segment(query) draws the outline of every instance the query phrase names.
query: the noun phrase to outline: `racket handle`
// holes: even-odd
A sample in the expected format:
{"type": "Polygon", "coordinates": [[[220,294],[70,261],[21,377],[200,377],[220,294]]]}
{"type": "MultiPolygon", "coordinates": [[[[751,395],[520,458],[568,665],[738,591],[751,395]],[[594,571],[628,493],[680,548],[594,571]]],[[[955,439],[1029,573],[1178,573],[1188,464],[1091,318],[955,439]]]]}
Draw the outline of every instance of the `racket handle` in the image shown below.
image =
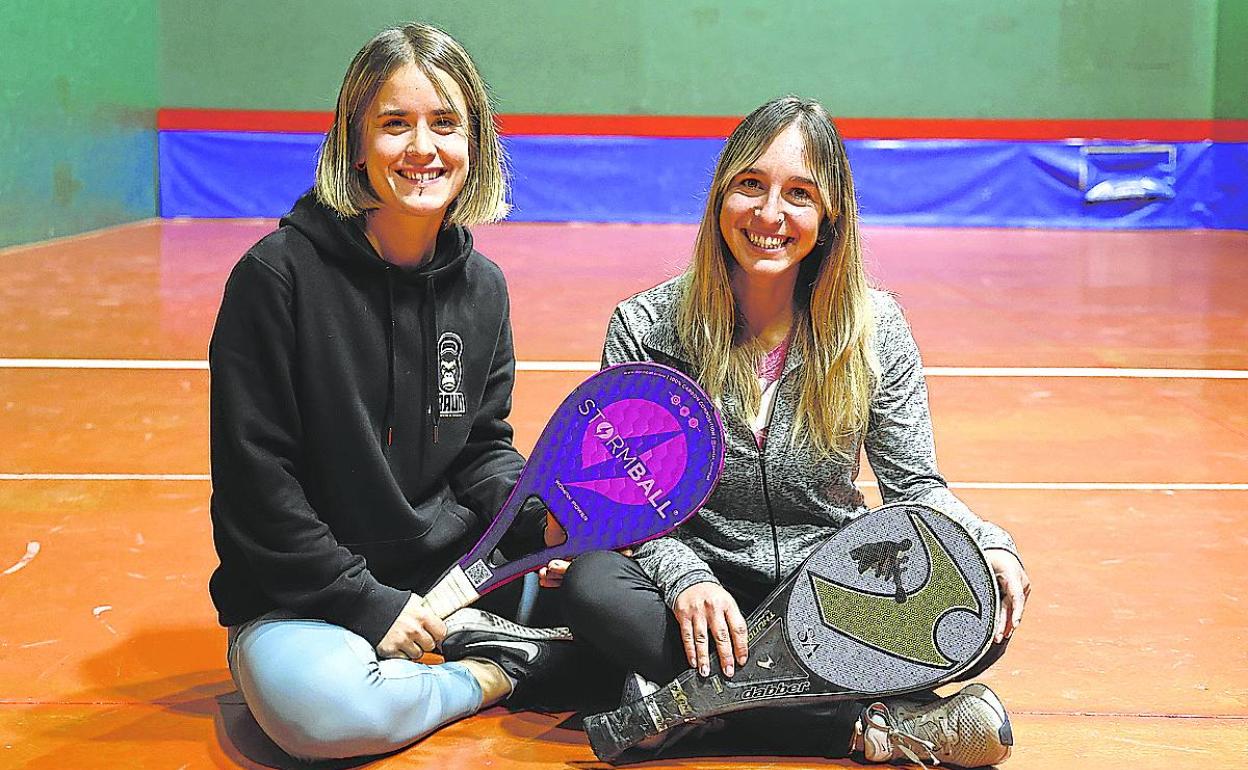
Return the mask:
{"type": "Polygon", "coordinates": [[[425,605],[441,618],[445,618],[460,609],[469,605],[479,598],[480,594],[474,588],[461,567],[456,564],[423,598],[425,605]]]}
{"type": "Polygon", "coordinates": [[[593,751],[602,760],[612,762],[627,750],[648,738],[659,735],[676,726],[694,720],[697,716],[690,710],[687,697],[679,681],[673,681],[652,694],[622,705],[614,711],[593,715],[584,720],[584,726],[593,751]]]}

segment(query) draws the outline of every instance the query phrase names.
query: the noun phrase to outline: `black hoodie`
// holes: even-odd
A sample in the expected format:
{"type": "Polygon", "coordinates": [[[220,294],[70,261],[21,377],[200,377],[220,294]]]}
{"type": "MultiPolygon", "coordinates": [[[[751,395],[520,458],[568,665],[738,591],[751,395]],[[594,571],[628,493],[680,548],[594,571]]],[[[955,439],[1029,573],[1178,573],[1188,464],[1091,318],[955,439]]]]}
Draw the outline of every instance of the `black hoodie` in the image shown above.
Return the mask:
{"type": "MultiPolygon", "coordinates": [[[[212,521],[220,563],[209,586],[222,625],[236,625],[278,607],[347,627],[377,645],[414,590],[421,593],[473,545],[498,512],[518,478],[523,461],[512,445],[508,416],[515,376],[506,284],[499,268],[473,249],[470,232],[458,226],[441,230],[432,261],[415,269],[402,268],[383,261],[365,237],[360,219],[343,219],[308,195],[239,261],[228,280],[210,347],[211,399],[212,521]]],[[[540,512],[523,516],[510,543],[516,549],[540,543],[540,512]]]]}

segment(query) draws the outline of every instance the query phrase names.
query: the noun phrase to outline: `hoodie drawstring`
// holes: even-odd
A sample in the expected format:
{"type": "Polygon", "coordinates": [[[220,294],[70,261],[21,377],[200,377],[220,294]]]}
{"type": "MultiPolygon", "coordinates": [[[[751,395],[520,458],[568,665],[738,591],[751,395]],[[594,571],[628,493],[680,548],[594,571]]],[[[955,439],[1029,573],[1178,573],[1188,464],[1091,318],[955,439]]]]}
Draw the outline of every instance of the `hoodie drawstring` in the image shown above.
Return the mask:
{"type": "MultiPolygon", "coordinates": [[[[425,307],[421,313],[425,372],[422,400],[426,407],[426,419],[430,427],[432,442],[438,444],[440,410],[438,378],[438,324],[435,279],[429,278],[425,282],[425,307]]],[[[397,323],[394,313],[394,279],[392,269],[386,268],[386,274],[388,323],[386,330],[386,340],[388,357],[388,373],[385,418],[386,429],[385,442],[387,447],[393,446],[397,388],[397,367],[395,337],[397,323]]]]}
{"type": "Polygon", "coordinates": [[[392,269],[387,267],[385,271],[387,291],[387,315],[388,321],[386,332],[388,370],[387,391],[385,413],[385,423],[387,427],[385,440],[387,448],[393,444],[393,438],[396,402],[396,361],[395,338],[396,319],[394,313],[394,281],[392,269]]]}
{"type": "MultiPolygon", "coordinates": [[[[430,278],[425,281],[425,309],[421,314],[423,321],[422,331],[425,369],[422,398],[427,410],[426,415],[433,443],[439,443],[439,427],[440,409],[438,379],[438,326],[436,289],[434,280],[430,278]]],[[[391,268],[387,268],[386,272],[388,325],[386,331],[388,362],[388,379],[385,414],[386,434],[386,447],[393,446],[395,414],[397,394],[397,367],[395,343],[396,320],[394,314],[394,280],[391,268]]]]}
{"type": "Polygon", "coordinates": [[[440,358],[438,331],[437,300],[434,278],[430,277],[426,280],[426,302],[429,308],[426,314],[425,343],[424,348],[427,368],[425,382],[425,402],[428,406],[431,428],[432,443],[437,444],[439,440],[440,394],[438,363],[440,358]]]}

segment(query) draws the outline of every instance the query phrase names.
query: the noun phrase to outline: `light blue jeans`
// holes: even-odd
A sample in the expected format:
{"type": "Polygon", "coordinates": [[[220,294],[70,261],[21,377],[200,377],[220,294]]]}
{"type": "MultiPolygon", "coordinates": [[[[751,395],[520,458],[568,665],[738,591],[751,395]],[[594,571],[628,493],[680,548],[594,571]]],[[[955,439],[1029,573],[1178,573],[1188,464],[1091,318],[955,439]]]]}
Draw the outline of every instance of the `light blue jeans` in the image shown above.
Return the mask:
{"type": "Polygon", "coordinates": [[[362,637],[342,627],[279,610],[229,629],[228,661],[231,674],[258,724],[277,745],[296,758],[308,760],[365,756],[392,752],[418,740],[440,727],[478,711],[484,698],[479,684],[466,667],[459,663],[428,665],[400,659],[379,659],[371,645],[362,637]]]}

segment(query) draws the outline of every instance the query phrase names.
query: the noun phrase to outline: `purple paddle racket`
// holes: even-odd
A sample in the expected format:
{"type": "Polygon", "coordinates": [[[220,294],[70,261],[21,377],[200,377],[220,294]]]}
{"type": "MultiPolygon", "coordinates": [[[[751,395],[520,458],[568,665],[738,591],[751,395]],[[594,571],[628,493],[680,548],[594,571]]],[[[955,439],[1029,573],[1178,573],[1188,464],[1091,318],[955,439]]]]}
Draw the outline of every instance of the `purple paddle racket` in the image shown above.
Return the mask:
{"type": "Polygon", "coordinates": [[[546,425],[515,488],[492,525],[474,547],[425,595],[424,602],[443,618],[495,588],[547,564],[552,559],[567,559],[589,551],[624,548],[664,535],[696,513],[709,496],[722,470],[724,447],[721,419],[706,395],[694,381],[679,371],[654,363],[630,363],[604,369],[586,380],[563,401],[546,425]],[[492,565],[488,559],[530,495],[539,497],[566,533],[566,541],[500,565],[492,565]]]}

